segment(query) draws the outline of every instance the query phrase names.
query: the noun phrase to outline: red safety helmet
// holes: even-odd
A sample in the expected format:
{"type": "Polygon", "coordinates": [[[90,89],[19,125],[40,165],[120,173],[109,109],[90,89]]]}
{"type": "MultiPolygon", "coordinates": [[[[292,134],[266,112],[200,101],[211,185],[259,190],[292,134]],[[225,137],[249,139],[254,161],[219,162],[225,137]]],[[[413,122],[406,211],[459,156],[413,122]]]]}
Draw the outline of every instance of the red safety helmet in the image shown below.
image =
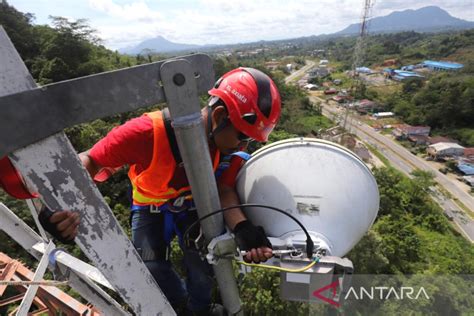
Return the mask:
{"type": "Polygon", "coordinates": [[[274,82],[265,74],[257,69],[240,67],[224,74],[216,83],[213,89],[208,92],[210,95],[216,97],[211,100],[211,105],[216,102],[217,98],[223,101],[227,109],[231,123],[237,129],[249,137],[261,142],[267,141],[269,135],[277,123],[279,119],[281,111],[281,102],[278,90],[274,82]]]}

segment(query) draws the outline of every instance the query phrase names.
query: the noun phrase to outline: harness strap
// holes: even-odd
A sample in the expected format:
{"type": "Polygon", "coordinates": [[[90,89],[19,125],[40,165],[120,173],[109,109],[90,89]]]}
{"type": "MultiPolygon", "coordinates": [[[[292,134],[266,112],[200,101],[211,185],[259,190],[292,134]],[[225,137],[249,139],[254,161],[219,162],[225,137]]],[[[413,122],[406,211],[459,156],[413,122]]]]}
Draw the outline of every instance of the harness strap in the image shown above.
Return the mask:
{"type": "Polygon", "coordinates": [[[171,117],[168,108],[164,108],[162,112],[164,124],[168,138],[168,139],[172,153],[176,162],[176,164],[178,164],[182,163],[182,159],[177,142],[175,133],[173,128],[172,125],[171,117]]]}

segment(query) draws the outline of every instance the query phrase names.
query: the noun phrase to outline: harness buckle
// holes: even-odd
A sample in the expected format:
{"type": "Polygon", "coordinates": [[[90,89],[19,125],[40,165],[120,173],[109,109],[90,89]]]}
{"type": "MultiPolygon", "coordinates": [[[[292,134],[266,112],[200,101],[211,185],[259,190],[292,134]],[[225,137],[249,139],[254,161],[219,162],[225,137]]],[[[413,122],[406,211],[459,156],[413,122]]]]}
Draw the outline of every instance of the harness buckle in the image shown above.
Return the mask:
{"type": "Polygon", "coordinates": [[[176,208],[181,208],[183,206],[185,199],[185,197],[183,196],[179,196],[181,197],[176,198],[173,203],[173,206],[176,208]]]}
{"type": "Polygon", "coordinates": [[[181,196],[173,200],[168,202],[168,208],[171,212],[176,213],[178,213],[189,209],[189,205],[185,203],[186,201],[185,196],[181,196]]]}
{"type": "Polygon", "coordinates": [[[202,228],[200,228],[199,235],[193,240],[194,246],[197,249],[195,250],[202,251],[204,247],[204,245],[205,239],[203,233],[202,228]]]}
{"type": "Polygon", "coordinates": [[[150,205],[149,212],[152,214],[156,214],[161,213],[161,211],[158,206],[154,205],[150,205]]]}

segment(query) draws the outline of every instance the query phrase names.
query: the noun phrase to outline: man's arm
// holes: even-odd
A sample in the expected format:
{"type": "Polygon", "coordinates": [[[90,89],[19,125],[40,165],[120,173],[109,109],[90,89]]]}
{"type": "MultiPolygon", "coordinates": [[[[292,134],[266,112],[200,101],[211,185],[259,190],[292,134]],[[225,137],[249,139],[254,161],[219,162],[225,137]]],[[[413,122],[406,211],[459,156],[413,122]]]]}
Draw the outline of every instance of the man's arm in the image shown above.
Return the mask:
{"type": "MultiPolygon", "coordinates": [[[[269,246],[270,244],[264,233],[262,228],[256,227],[249,222],[240,208],[235,208],[224,212],[224,218],[227,225],[236,235],[237,239],[241,239],[244,235],[248,242],[256,244],[255,248],[244,249],[248,251],[244,258],[245,262],[257,262],[255,263],[263,262],[272,257],[272,250],[269,246]]],[[[218,183],[218,187],[221,205],[224,208],[240,204],[240,201],[234,188],[222,183],[218,183]]]]}
{"type": "MultiPolygon", "coordinates": [[[[131,120],[120,126],[114,128],[103,138],[94,145],[91,150],[78,154],[83,165],[93,179],[96,175],[100,176],[100,172],[110,169],[113,170],[127,164],[146,163],[150,162],[146,159],[151,159],[153,148],[147,144],[153,144],[153,124],[149,117],[143,116],[131,120]]],[[[77,234],[78,227],[80,220],[79,213],[71,210],[56,210],[54,212],[45,208],[39,214],[41,223],[45,229],[58,239],[62,241],[72,241],[77,234]]]]}
{"type": "MultiPolygon", "coordinates": [[[[235,189],[224,184],[218,184],[219,195],[222,209],[234,205],[240,204],[240,202],[235,189]]],[[[244,214],[240,208],[236,208],[228,211],[224,212],[224,218],[227,225],[231,230],[234,230],[235,226],[239,223],[247,219],[244,214]]]]}

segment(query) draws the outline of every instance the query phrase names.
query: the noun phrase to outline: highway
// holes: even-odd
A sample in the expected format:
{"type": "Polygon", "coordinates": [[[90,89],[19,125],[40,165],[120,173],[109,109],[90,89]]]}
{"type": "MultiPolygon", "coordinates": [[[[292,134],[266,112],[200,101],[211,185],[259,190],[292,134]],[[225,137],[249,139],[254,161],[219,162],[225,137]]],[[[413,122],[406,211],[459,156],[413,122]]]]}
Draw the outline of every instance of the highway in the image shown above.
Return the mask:
{"type": "MultiPolygon", "coordinates": [[[[391,139],[377,132],[367,125],[359,121],[354,117],[349,114],[346,124],[346,129],[354,134],[363,141],[373,146],[386,157],[393,166],[408,175],[414,170],[417,169],[428,171],[435,175],[434,180],[454,197],[460,201],[471,210],[474,210],[474,198],[454,184],[451,179],[446,176],[420,158],[412,154],[405,148],[391,139]]],[[[451,220],[458,226],[468,240],[474,244],[474,220],[470,217],[452,200],[444,195],[436,189],[432,189],[431,195],[436,202],[443,208],[446,215],[451,220]]],[[[335,116],[344,117],[344,110],[338,110],[335,106],[327,105],[320,97],[312,96],[312,101],[319,101],[323,107],[323,115],[332,118],[335,116]]],[[[343,120],[340,120],[340,124],[343,125],[343,120]]]]}
{"type": "MultiPolygon", "coordinates": [[[[346,120],[346,129],[357,136],[358,138],[374,147],[382,154],[386,157],[392,166],[398,169],[410,177],[413,170],[418,169],[428,171],[434,174],[434,180],[443,188],[450,193],[453,198],[459,201],[470,210],[474,211],[474,198],[469,194],[458,187],[446,176],[420,158],[412,154],[405,148],[393,140],[377,132],[371,127],[349,114],[346,120]]],[[[467,240],[474,244],[474,220],[450,198],[435,188],[431,188],[431,195],[434,201],[437,202],[444,211],[445,216],[457,226],[467,240]]],[[[310,99],[321,104],[323,115],[333,119],[336,117],[343,118],[346,110],[338,110],[335,102],[331,102],[327,103],[322,99],[316,96],[310,96],[310,99]]],[[[289,84],[294,81],[315,65],[313,61],[307,60],[305,66],[291,74],[285,78],[285,83],[289,84]]],[[[343,119],[338,119],[339,124],[343,125],[343,119]]]]}
{"type": "Polygon", "coordinates": [[[293,81],[294,81],[299,77],[301,76],[310,69],[315,66],[315,62],[308,60],[306,60],[306,65],[304,66],[300,69],[292,73],[288,76],[285,79],[285,83],[288,84],[293,81]]]}

